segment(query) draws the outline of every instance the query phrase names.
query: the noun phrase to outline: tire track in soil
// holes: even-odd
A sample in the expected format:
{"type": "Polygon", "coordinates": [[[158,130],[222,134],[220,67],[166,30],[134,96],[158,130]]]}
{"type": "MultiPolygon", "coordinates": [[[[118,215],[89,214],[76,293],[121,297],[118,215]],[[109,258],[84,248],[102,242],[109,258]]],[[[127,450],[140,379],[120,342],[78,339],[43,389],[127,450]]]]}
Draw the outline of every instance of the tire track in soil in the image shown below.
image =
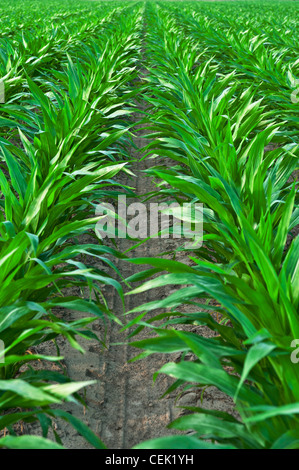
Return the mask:
{"type": "MultiPolygon", "coordinates": [[[[163,356],[153,355],[141,361],[129,364],[128,361],[138,354],[138,350],[129,346],[126,339],[128,332],[120,333],[120,327],[115,323],[111,323],[109,330],[109,343],[124,341],[124,346],[111,346],[108,354],[104,353],[102,357],[105,369],[104,403],[101,436],[110,448],[129,448],[144,440],[167,434],[166,426],[172,419],[172,409],[169,399],[158,399],[170,384],[169,377],[159,377],[154,387],[152,379],[153,374],[164,364],[165,360],[163,356]]],[[[151,166],[148,160],[139,161],[141,156],[138,151],[132,150],[133,156],[138,160],[131,168],[136,176],[135,183],[135,195],[140,196],[151,191],[155,188],[149,179],[140,172],[151,166]]],[[[155,239],[147,242],[129,253],[129,257],[146,256],[158,256],[161,251],[166,250],[162,239],[155,239]]],[[[149,291],[143,294],[125,297],[125,311],[128,311],[141,304],[155,299],[158,291],[149,291]]],[[[116,263],[125,278],[145,268],[120,260],[116,263]]],[[[143,137],[146,131],[136,129],[134,143],[139,150],[147,143],[143,137]]],[[[120,238],[117,242],[117,249],[122,252],[132,247],[136,242],[120,238]]],[[[111,308],[114,313],[121,312],[122,308],[121,302],[118,296],[114,294],[111,308]]],[[[123,175],[122,184],[132,185],[132,179],[123,175]]],[[[134,117],[135,122],[141,120],[143,115],[135,112],[134,117]]],[[[138,339],[146,338],[148,333],[144,332],[138,335],[138,339]]],[[[136,198],[127,201],[131,203],[141,201],[136,198]]],[[[144,109],[144,104],[140,103],[139,109],[144,109]]],[[[166,295],[160,291],[158,295],[166,295]]]]}

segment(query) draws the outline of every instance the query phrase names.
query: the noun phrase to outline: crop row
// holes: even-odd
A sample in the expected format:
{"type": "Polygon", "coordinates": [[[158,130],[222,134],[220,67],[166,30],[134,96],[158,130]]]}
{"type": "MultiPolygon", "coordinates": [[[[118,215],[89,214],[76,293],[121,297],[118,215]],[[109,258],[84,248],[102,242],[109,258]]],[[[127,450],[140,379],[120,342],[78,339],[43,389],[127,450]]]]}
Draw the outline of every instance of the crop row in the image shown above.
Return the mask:
{"type": "MultiPolygon", "coordinates": [[[[57,31],[53,23],[53,14],[32,27],[29,15],[28,26],[5,41],[6,51],[12,50],[11,60],[3,56],[7,71],[4,81],[7,93],[7,101],[1,108],[1,129],[0,144],[2,155],[0,174],[1,197],[0,204],[0,284],[0,333],[4,346],[5,360],[0,361],[0,430],[9,430],[9,435],[0,438],[0,447],[62,447],[54,426],[55,419],[60,418],[70,422],[96,448],[103,448],[104,444],[88,427],[68,413],[52,406],[63,401],[82,401],[76,392],[90,382],[73,382],[65,375],[63,367],[60,372],[49,366],[30,368],[31,361],[60,365],[58,336],[62,336],[75,348],[83,352],[77,338],[96,337],[88,325],[96,318],[116,318],[109,310],[100,288],[108,284],[123,297],[121,284],[106,273],[105,264],[117,271],[109,256],[117,253],[100,243],[93,233],[98,217],[94,217],[96,204],[105,197],[111,187],[110,198],[118,194],[117,187],[124,189],[112,179],[120,171],[124,171],[127,163],[126,143],[130,135],[130,124],[127,118],[131,111],[135,90],[132,86],[140,49],[141,19],[141,7],[110,3],[110,10],[104,9],[106,15],[101,21],[97,13],[90,15],[87,35],[84,17],[80,17],[81,25],[71,34],[73,14],[65,15],[65,27],[57,31]],[[43,436],[15,436],[19,421],[26,422],[39,421],[43,436]],[[37,352],[40,344],[52,340],[57,346],[58,356],[48,357],[37,352]],[[68,321],[63,313],[67,309],[82,312],[82,318],[68,321]],[[91,268],[83,262],[83,256],[90,256],[97,261],[91,268]],[[45,439],[52,427],[57,443],[45,439]],[[82,245],[80,236],[90,232],[89,242],[82,245]],[[79,294],[68,294],[74,286],[79,294]]],[[[80,9],[76,14],[76,22],[80,14],[80,9]]]]}
{"type": "MultiPolygon", "coordinates": [[[[179,11],[175,4],[159,2],[148,6],[147,13],[148,34],[147,39],[147,88],[149,144],[145,149],[148,155],[156,158],[157,165],[146,172],[156,180],[160,199],[164,193],[165,201],[204,203],[202,246],[181,247],[192,264],[160,259],[134,259],[135,263],[150,264],[163,274],[147,281],[132,292],[137,293],[168,285],[175,285],[179,290],[165,299],[154,301],[133,310],[142,313],[138,331],[143,328],[147,312],[163,309],[156,317],[150,316],[147,323],[157,336],[131,343],[147,354],[184,352],[181,362],[167,362],[160,371],[176,379],[169,392],[183,386],[187,391],[191,385],[202,388],[215,386],[234,400],[240,419],[227,413],[196,408],[171,424],[171,428],[186,431],[192,429],[195,435],[166,437],[140,446],[189,448],[212,447],[241,448],[294,448],[298,447],[299,373],[298,364],[291,360],[292,345],[299,336],[298,310],[299,300],[299,267],[298,262],[299,240],[292,231],[299,223],[297,191],[294,175],[298,166],[298,111],[291,102],[288,70],[298,75],[298,62],[294,57],[294,52],[283,48],[280,35],[270,25],[262,32],[255,34],[260,14],[250,13],[250,18],[236,31],[231,19],[226,25],[209,9],[208,22],[204,11],[198,14],[190,5],[179,11]],[[190,325],[206,325],[218,334],[212,339],[176,327],[190,325]],[[184,304],[198,307],[198,312],[187,313],[184,304]],[[172,160],[172,165],[162,165],[159,156],[172,160]],[[215,309],[222,319],[218,323],[211,314],[215,309]],[[185,353],[194,353],[195,360],[185,360],[185,353]],[[270,71],[275,59],[275,74],[270,71]],[[216,300],[216,308],[208,303],[216,300]]],[[[148,278],[152,271],[144,271],[135,280],[148,278]]],[[[243,22],[243,16],[237,20],[240,26],[243,22]]]]}

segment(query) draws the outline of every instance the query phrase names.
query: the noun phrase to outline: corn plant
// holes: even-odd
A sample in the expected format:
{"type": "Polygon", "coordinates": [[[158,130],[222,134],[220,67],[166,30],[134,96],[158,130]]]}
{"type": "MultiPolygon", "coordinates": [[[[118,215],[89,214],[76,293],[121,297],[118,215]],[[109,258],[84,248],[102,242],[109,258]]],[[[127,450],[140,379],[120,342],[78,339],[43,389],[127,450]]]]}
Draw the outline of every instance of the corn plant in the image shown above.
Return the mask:
{"type": "Polygon", "coordinates": [[[78,9],[75,15],[57,11],[57,18],[65,17],[69,25],[59,33],[53,27],[49,8],[42,28],[45,34],[30,28],[30,18],[27,30],[14,34],[12,39],[15,49],[7,42],[7,50],[15,54],[9,64],[8,55],[3,55],[3,61],[10,76],[20,69],[18,88],[8,80],[8,102],[1,107],[0,232],[1,287],[0,292],[0,336],[5,346],[1,352],[0,375],[0,430],[8,429],[9,435],[0,438],[0,446],[12,448],[61,448],[63,444],[55,430],[54,419],[65,419],[96,448],[105,448],[103,442],[85,424],[66,412],[54,406],[65,400],[80,404],[85,403],[77,391],[94,382],[71,382],[60,365],[59,337],[64,337],[76,350],[85,353],[78,338],[93,339],[105,343],[88,327],[94,320],[108,318],[121,324],[119,318],[109,310],[101,289],[104,284],[116,289],[123,300],[122,286],[103,267],[107,265],[120,276],[111,256],[123,257],[117,251],[100,243],[80,244],[80,236],[92,233],[99,218],[94,216],[96,202],[110,192],[111,198],[128,189],[113,179],[121,171],[129,172],[126,145],[130,140],[130,125],[126,118],[133,110],[132,101],[137,92],[129,87],[136,74],[135,66],[139,49],[137,43],[140,32],[140,8],[130,9],[130,14],[119,23],[117,18],[125,7],[107,8],[108,16],[92,15],[93,37],[104,28],[109,39],[108,49],[105,36],[98,43],[91,37],[84,41],[86,30],[81,24],[74,28],[78,16],[89,12],[85,3],[75,2],[78,9]],[[20,422],[40,422],[42,437],[16,435],[16,425],[20,422]],[[58,356],[48,356],[38,353],[39,345],[49,341],[55,342],[58,356]],[[72,321],[65,320],[60,309],[74,310],[84,313],[83,317],[72,321]],[[34,361],[57,363],[60,372],[49,369],[35,370],[34,361]],[[94,257],[103,268],[85,265],[82,258],[88,256],[94,257]],[[83,296],[68,295],[68,289],[75,285],[83,296]],[[47,439],[50,427],[57,442],[47,439]],[[72,29],[75,35],[72,41],[70,35],[72,29]],[[39,54],[39,60],[30,59],[39,54]]]}
{"type": "MultiPolygon", "coordinates": [[[[160,198],[173,196],[173,200],[204,203],[203,247],[181,248],[189,257],[191,264],[162,259],[138,258],[130,261],[137,264],[145,264],[166,273],[145,282],[131,292],[133,294],[168,285],[178,286],[178,290],[166,298],[141,305],[129,313],[141,312],[127,327],[138,325],[131,337],[147,326],[157,334],[147,339],[131,341],[132,345],[144,351],[136,359],[155,353],[184,353],[180,362],[169,362],[156,372],[170,375],[175,381],[166,394],[183,386],[188,389],[192,386],[202,388],[215,386],[234,400],[239,419],[230,414],[200,407],[186,407],[189,413],[170,424],[170,428],[185,431],[192,429],[194,435],[166,437],[141,444],[136,448],[211,448],[298,448],[298,367],[291,359],[293,339],[298,338],[298,236],[287,244],[288,236],[298,223],[297,188],[289,179],[298,167],[298,146],[296,142],[288,143],[290,133],[270,110],[268,95],[262,101],[254,99],[254,87],[239,77],[237,69],[221,74],[211,61],[203,63],[203,53],[194,54],[192,33],[189,41],[184,40],[184,56],[180,54],[179,39],[167,36],[168,26],[174,23],[171,15],[162,3],[148,8],[148,21],[156,35],[149,42],[149,55],[152,67],[148,76],[148,103],[152,106],[148,117],[151,142],[144,150],[151,155],[167,157],[175,162],[173,166],[154,166],[146,172],[156,181],[160,198]],[[195,333],[174,328],[180,325],[205,325],[219,335],[206,339],[195,333]],[[266,147],[277,139],[284,139],[284,145],[269,151],[266,147]],[[198,311],[190,313],[179,310],[183,304],[197,307],[198,311]],[[218,322],[209,314],[216,310],[222,319],[218,322]],[[158,309],[158,313],[146,320],[146,313],[158,309]],[[208,306],[210,300],[216,300],[219,307],[208,306]],[[194,360],[185,358],[186,353],[193,353],[194,360]]],[[[143,281],[153,273],[150,269],[130,277],[128,281],[143,281]]],[[[190,32],[194,22],[190,19],[190,32]]]]}

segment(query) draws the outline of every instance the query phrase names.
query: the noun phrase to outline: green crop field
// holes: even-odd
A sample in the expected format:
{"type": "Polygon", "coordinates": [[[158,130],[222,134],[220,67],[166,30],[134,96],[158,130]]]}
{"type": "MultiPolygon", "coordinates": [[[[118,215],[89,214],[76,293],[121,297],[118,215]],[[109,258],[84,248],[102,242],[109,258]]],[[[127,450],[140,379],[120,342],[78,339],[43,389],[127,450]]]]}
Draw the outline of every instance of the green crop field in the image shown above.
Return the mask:
{"type": "Polygon", "coordinates": [[[298,206],[299,106],[299,2],[285,0],[189,1],[2,0],[0,10],[0,448],[67,448],[54,424],[61,419],[87,440],[89,446],[104,450],[107,445],[101,435],[65,408],[64,403],[75,403],[83,410],[85,390],[94,386],[94,381],[80,381],[64,372],[61,340],[84,355],[83,341],[96,340],[105,348],[105,335],[99,338],[91,327],[94,321],[116,324],[128,334],[140,362],[154,353],[165,354],[164,365],[156,372],[171,377],[172,384],[166,393],[214,386],[233,400],[236,413],[199,406],[188,407],[187,413],[170,423],[167,435],[136,444],[135,448],[162,449],[299,449],[299,210],[298,206]],[[182,241],[170,256],[135,256],[121,249],[117,240],[98,239],[94,228],[101,218],[95,209],[99,203],[116,201],[121,194],[132,198],[204,205],[201,243],[186,246],[182,241]],[[136,162],[150,162],[137,178],[154,181],[151,193],[140,197],[134,176],[136,162]],[[175,291],[149,302],[144,294],[156,288],[166,291],[168,285],[175,291]],[[120,298],[120,312],[111,308],[109,301],[111,291],[120,298]],[[146,142],[140,149],[135,139],[141,128],[146,142]],[[126,300],[136,296],[141,301],[130,308],[126,300]],[[199,333],[201,325],[209,329],[210,337],[199,333]],[[24,432],[24,426],[34,425],[35,433],[24,432]],[[128,278],[124,267],[131,264],[133,272],[128,278]],[[56,354],[48,353],[47,344],[53,344],[56,354]],[[178,362],[170,357],[181,352],[178,362]]]}

